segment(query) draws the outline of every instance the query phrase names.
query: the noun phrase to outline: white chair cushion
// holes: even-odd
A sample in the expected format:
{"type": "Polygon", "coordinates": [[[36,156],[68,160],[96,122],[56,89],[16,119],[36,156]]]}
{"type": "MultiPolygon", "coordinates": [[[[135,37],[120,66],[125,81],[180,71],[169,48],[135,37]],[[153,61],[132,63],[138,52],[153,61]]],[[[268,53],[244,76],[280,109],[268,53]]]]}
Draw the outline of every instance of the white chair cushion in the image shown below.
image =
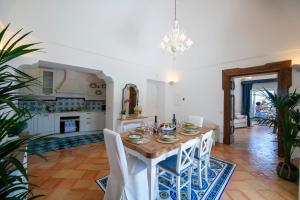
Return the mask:
{"type": "Polygon", "coordinates": [[[147,199],[148,195],[147,169],[145,164],[141,161],[134,157],[129,156],[127,161],[126,157],[123,144],[121,138],[119,134],[107,129],[104,129],[104,136],[106,148],[107,153],[110,167],[110,174],[109,174],[107,186],[104,198],[106,200],[132,200],[147,199]]]}

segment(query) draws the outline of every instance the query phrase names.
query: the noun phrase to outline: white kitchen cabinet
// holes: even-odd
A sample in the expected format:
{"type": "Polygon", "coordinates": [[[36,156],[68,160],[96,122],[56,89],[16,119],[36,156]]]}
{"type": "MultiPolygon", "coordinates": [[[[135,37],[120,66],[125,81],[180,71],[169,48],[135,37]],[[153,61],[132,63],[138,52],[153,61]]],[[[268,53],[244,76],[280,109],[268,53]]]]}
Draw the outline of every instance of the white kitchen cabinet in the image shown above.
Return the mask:
{"type": "Polygon", "coordinates": [[[95,131],[102,130],[105,126],[105,112],[99,112],[101,111],[97,112],[80,112],[58,113],[53,113],[37,114],[31,119],[27,122],[28,126],[26,130],[27,131],[31,134],[54,133],[60,133],[60,119],[61,117],[72,116],[80,116],[80,131],[95,131]]]}
{"type": "Polygon", "coordinates": [[[80,119],[80,131],[94,131],[101,130],[104,128],[104,124],[105,120],[104,112],[85,112],[87,113],[82,113],[80,119]]]}
{"type": "Polygon", "coordinates": [[[37,129],[36,133],[53,133],[55,132],[54,119],[54,114],[38,114],[37,125],[36,127],[37,129]]]}
{"type": "Polygon", "coordinates": [[[28,131],[30,135],[45,133],[53,133],[55,132],[54,119],[54,114],[35,114],[27,123],[27,129],[24,131],[28,131]]]}
{"type": "Polygon", "coordinates": [[[55,91],[54,84],[58,82],[57,78],[57,70],[48,69],[42,68],[36,68],[32,69],[24,69],[23,71],[27,74],[35,78],[37,78],[40,83],[41,84],[36,84],[30,87],[29,89],[25,88],[24,88],[19,91],[23,94],[28,94],[36,96],[51,96],[55,95],[55,91]]]}
{"type": "Polygon", "coordinates": [[[54,133],[60,133],[60,114],[54,114],[54,133]]]}
{"type": "Polygon", "coordinates": [[[27,133],[28,131],[30,135],[36,134],[35,126],[37,118],[38,117],[34,116],[29,120],[27,122],[27,128],[25,130],[27,133]]]}

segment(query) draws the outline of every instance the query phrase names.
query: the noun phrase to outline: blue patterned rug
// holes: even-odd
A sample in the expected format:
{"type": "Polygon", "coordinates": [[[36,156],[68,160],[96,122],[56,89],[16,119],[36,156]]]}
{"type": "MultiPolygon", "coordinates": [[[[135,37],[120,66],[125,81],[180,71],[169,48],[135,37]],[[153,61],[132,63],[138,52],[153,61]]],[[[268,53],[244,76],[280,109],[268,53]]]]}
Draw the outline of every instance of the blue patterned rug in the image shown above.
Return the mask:
{"type": "Polygon", "coordinates": [[[102,132],[96,134],[76,135],[78,136],[61,137],[51,137],[32,142],[29,143],[27,147],[28,153],[29,155],[36,154],[41,154],[52,151],[56,151],[70,148],[93,143],[104,141],[104,137],[102,132]]]}
{"type": "MultiPolygon", "coordinates": [[[[202,179],[203,183],[201,189],[200,187],[197,174],[195,168],[192,175],[192,200],[197,200],[201,199],[206,200],[215,200],[220,199],[223,192],[236,166],[235,164],[215,158],[211,157],[210,161],[211,165],[208,175],[208,182],[205,181],[204,178],[202,179]]],[[[161,185],[160,184],[159,189],[160,200],[176,200],[176,193],[172,191],[161,185]]],[[[109,177],[105,176],[97,180],[96,181],[100,188],[105,192],[106,187],[108,178],[109,177]]],[[[181,191],[182,196],[182,200],[187,200],[187,189],[185,186],[181,191]]],[[[174,183],[169,183],[167,184],[173,188],[176,187],[174,183]]],[[[182,176],[183,180],[187,178],[186,174],[183,174],[182,176]]]]}

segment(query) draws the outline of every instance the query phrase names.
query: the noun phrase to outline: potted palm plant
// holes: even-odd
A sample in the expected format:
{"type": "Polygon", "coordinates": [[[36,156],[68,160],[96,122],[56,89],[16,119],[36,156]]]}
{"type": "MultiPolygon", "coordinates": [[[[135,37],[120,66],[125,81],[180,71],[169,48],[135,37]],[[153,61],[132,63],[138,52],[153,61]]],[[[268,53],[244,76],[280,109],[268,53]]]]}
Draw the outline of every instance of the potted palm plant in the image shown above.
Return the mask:
{"type": "Polygon", "coordinates": [[[291,163],[291,155],[294,147],[299,145],[299,138],[298,134],[300,130],[300,116],[299,111],[297,108],[300,104],[300,94],[295,91],[286,95],[280,95],[274,94],[265,89],[264,88],[264,93],[271,106],[276,109],[275,116],[265,119],[259,120],[259,123],[273,125],[278,128],[277,129],[278,138],[281,143],[283,147],[283,153],[284,161],[278,163],[277,168],[277,172],[278,176],[287,180],[294,181],[298,180],[299,173],[297,167],[291,163]]]}
{"type": "Polygon", "coordinates": [[[21,96],[18,91],[23,88],[28,88],[34,84],[37,84],[37,80],[17,69],[9,64],[12,60],[19,57],[39,50],[39,48],[34,48],[38,43],[24,44],[20,44],[26,36],[28,36],[31,32],[20,35],[21,30],[20,30],[4,41],[4,37],[8,29],[9,25],[7,25],[4,29],[0,31],[0,42],[3,47],[0,51],[0,199],[33,199],[41,195],[34,196],[31,190],[32,186],[30,186],[28,179],[27,170],[23,165],[22,161],[18,160],[17,156],[25,152],[27,143],[34,140],[40,139],[42,137],[32,136],[14,137],[8,140],[7,137],[16,134],[26,127],[26,123],[31,117],[29,110],[23,107],[18,107],[16,103],[19,98],[30,98],[27,96],[21,96]]]}

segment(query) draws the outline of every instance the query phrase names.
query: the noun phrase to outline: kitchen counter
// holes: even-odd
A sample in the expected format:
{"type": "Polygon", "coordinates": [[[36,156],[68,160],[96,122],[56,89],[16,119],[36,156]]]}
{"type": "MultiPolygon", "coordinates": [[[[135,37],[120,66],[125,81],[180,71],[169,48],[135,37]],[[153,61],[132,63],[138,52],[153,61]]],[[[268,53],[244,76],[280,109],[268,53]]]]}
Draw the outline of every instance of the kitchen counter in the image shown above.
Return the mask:
{"type": "Polygon", "coordinates": [[[64,117],[78,117],[80,123],[79,126],[79,131],[95,131],[102,130],[105,126],[105,111],[99,110],[95,111],[82,111],[60,112],[37,113],[33,113],[33,118],[28,121],[28,127],[26,131],[27,131],[31,134],[54,133],[60,133],[61,127],[61,118],[64,117]]]}

